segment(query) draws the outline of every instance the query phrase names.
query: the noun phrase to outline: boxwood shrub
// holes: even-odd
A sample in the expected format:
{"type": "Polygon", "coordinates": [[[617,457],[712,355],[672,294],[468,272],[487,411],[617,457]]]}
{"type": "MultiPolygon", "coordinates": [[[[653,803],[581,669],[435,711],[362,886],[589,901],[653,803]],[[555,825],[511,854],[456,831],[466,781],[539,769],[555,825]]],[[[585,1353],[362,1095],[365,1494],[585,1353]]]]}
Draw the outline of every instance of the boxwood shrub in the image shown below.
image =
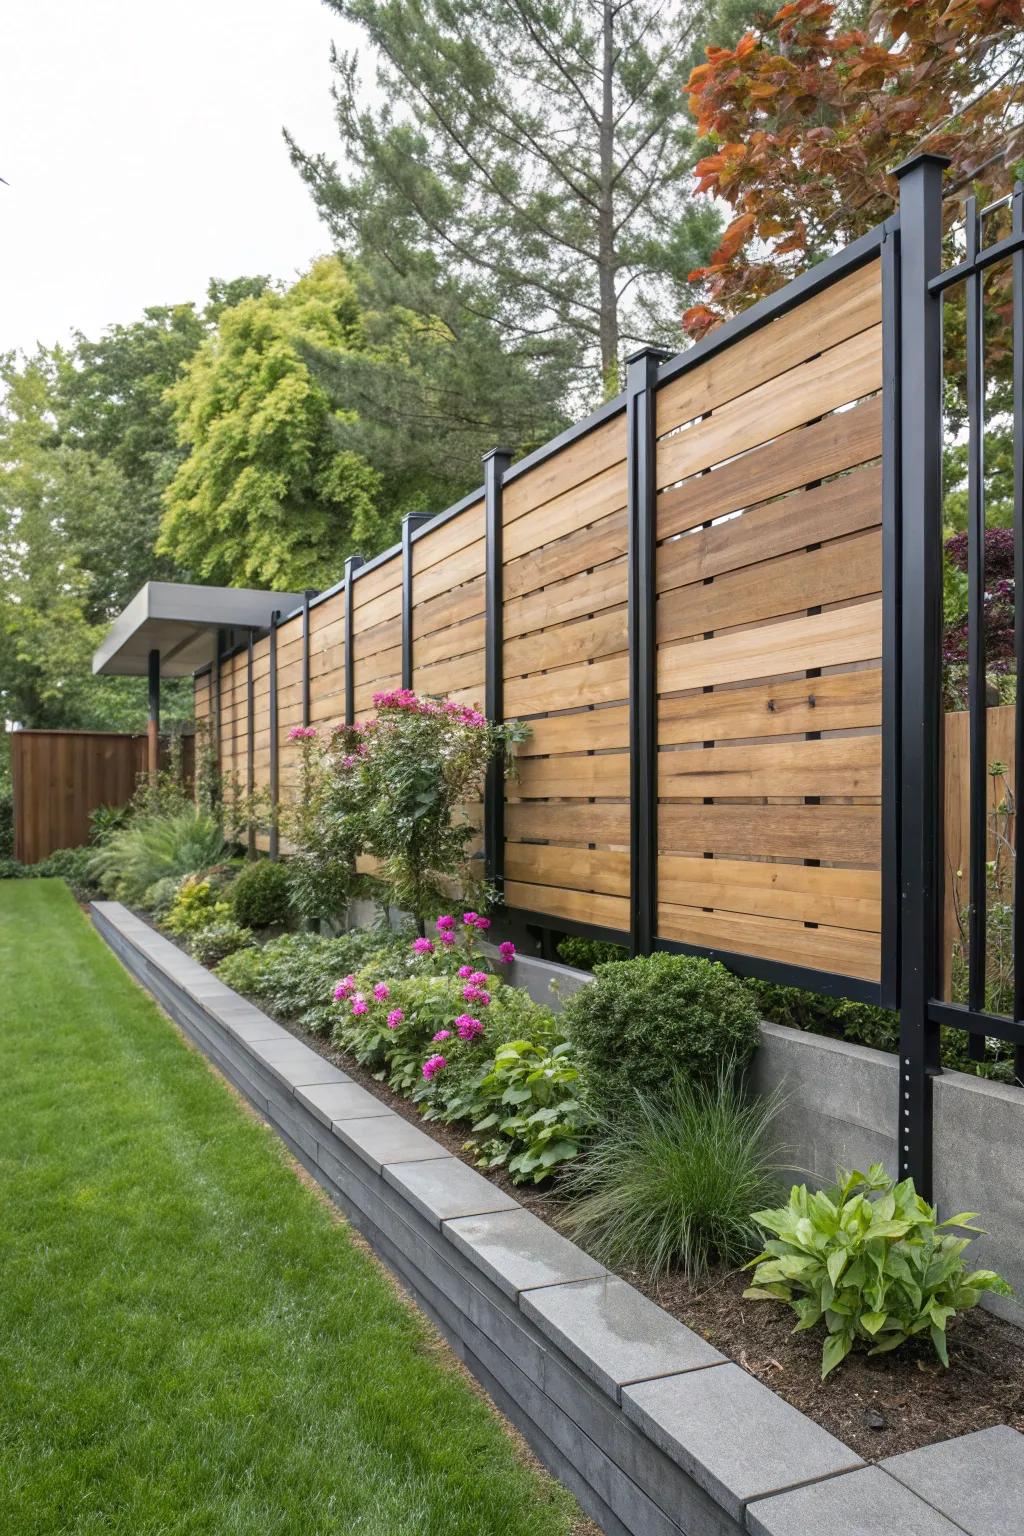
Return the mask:
{"type": "Polygon", "coordinates": [[[597,966],[594,984],[584,987],[566,1001],[563,1017],[576,1050],[584,1088],[595,1109],[611,1113],[640,1094],[656,1101],[674,1075],[682,1074],[697,1081],[712,1081],[726,1059],[742,1069],[749,1061],[758,1043],[758,1012],[748,988],[721,965],[698,957],[659,954],[597,966]]]}
{"type": "Polygon", "coordinates": [[[257,930],[271,927],[288,925],[294,914],[290,904],[288,871],[283,863],[268,859],[261,859],[245,866],[238,874],[231,888],[231,898],[235,919],[240,925],[257,930]]]}

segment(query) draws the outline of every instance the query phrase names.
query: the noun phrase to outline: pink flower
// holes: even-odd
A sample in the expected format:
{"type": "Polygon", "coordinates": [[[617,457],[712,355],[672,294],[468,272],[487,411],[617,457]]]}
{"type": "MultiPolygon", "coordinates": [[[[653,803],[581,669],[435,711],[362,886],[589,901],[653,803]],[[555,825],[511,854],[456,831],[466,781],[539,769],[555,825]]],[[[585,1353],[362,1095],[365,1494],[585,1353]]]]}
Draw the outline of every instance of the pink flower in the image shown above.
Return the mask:
{"type": "Polygon", "coordinates": [[[468,926],[475,926],[477,922],[477,914],[471,911],[463,913],[463,923],[468,926]]]}
{"type": "Polygon", "coordinates": [[[486,990],[474,985],[467,985],[463,990],[463,997],[468,1002],[474,1002],[486,1007],[490,1001],[490,995],[486,990]]]}
{"type": "Polygon", "coordinates": [[[298,725],[291,728],[288,733],[288,739],[293,741],[308,740],[316,739],[317,731],[315,727],[298,725]]]}
{"type": "Polygon", "coordinates": [[[450,949],[456,943],[456,934],[448,932],[443,932],[440,936],[440,943],[446,948],[450,949]]]}
{"type": "Polygon", "coordinates": [[[433,942],[424,937],[419,937],[413,941],[412,947],[414,952],[421,955],[433,953],[434,947],[433,942]]]}
{"type": "Polygon", "coordinates": [[[364,996],[360,993],[356,993],[352,999],[351,1004],[351,1012],[353,1016],[357,1016],[365,1014],[368,1010],[368,1004],[364,996]]]}
{"type": "Polygon", "coordinates": [[[390,989],[385,982],[378,982],[373,989],[374,997],[378,1002],[382,1002],[388,999],[390,995],[390,989]]]}
{"type": "Polygon", "coordinates": [[[472,1041],[483,1033],[484,1027],[480,1020],[467,1014],[462,1014],[455,1021],[456,1029],[460,1039],[464,1041],[472,1041]]]}
{"type": "Polygon", "coordinates": [[[436,1054],[429,1057],[424,1063],[422,1069],[422,1075],[428,1082],[440,1071],[444,1069],[447,1065],[445,1057],[439,1054],[436,1054]]]}
{"type": "Polygon", "coordinates": [[[469,965],[464,965],[459,968],[458,973],[458,977],[465,979],[471,978],[473,974],[473,968],[469,965]]]}
{"type": "Polygon", "coordinates": [[[387,1028],[394,1030],[403,1022],[405,1016],[404,1011],[400,1008],[395,1008],[387,1015],[387,1028]]]}
{"type": "Polygon", "coordinates": [[[350,974],[338,982],[334,991],[334,997],[340,1001],[347,999],[355,985],[355,981],[354,976],[350,974]]]}
{"type": "Polygon", "coordinates": [[[487,980],[487,974],[479,970],[472,972],[469,978],[470,982],[474,985],[483,985],[487,980]]]}
{"type": "Polygon", "coordinates": [[[511,941],[504,941],[499,946],[499,955],[502,962],[509,963],[515,958],[516,952],[515,944],[511,941]]]}
{"type": "Polygon", "coordinates": [[[354,766],[358,760],[357,757],[347,753],[342,759],[342,766],[345,768],[350,768],[354,766]]]}
{"type": "Polygon", "coordinates": [[[477,916],[475,927],[480,931],[485,931],[491,928],[491,920],[485,917],[477,916]]]}
{"type": "Polygon", "coordinates": [[[432,1036],[432,1043],[440,1042],[451,1038],[451,1031],[446,1029],[441,1029],[432,1036]]]}
{"type": "Polygon", "coordinates": [[[437,918],[435,926],[439,932],[443,932],[454,929],[456,925],[454,917],[450,915],[442,915],[437,918]]]}

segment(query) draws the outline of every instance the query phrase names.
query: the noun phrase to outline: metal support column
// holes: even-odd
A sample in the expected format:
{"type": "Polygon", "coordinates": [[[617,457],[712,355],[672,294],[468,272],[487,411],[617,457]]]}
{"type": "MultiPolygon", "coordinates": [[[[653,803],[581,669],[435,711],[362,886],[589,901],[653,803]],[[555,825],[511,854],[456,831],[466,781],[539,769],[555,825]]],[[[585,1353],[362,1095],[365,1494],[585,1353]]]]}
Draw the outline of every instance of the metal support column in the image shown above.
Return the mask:
{"type": "Polygon", "coordinates": [[[310,688],[310,638],[309,627],[310,599],[318,594],[316,589],[308,589],[303,593],[301,638],[302,686],[301,701],[303,726],[309,726],[311,709],[310,688]]]}
{"type": "Polygon", "coordinates": [[[344,720],[346,725],[352,725],[355,719],[354,704],[354,656],[353,652],[354,630],[354,613],[352,597],[353,574],[364,562],[362,555],[353,555],[346,558],[344,570],[345,592],[344,601],[344,720]]]}
{"type": "Polygon", "coordinates": [[[277,647],[277,631],[280,618],[280,610],[275,610],[270,617],[268,645],[269,735],[269,783],[270,805],[269,853],[270,859],[277,859],[279,850],[278,808],[279,804],[279,738],[278,710],[277,647]]]}
{"type": "Polygon", "coordinates": [[[249,858],[256,858],[256,828],[252,816],[252,799],[255,788],[255,766],[254,755],[255,733],[254,710],[254,633],[250,629],[247,641],[246,676],[246,786],[248,804],[247,825],[247,850],[249,858]]]}
{"type": "Polygon", "coordinates": [[[159,771],[160,695],[160,650],[151,648],[148,655],[148,711],[147,734],[147,765],[150,784],[155,788],[159,771]]]}
{"type": "MultiPolygon", "coordinates": [[[[511,460],[511,452],[496,447],[484,456],[485,540],[485,714],[492,722],[501,723],[504,717],[503,661],[503,580],[502,481],[511,460]]],[[[497,755],[488,766],[484,796],[484,846],[486,879],[500,891],[504,872],[504,764],[497,755]]]]}
{"type": "Polygon", "coordinates": [[[630,947],[634,955],[651,953],[657,926],[657,724],[656,673],[656,443],[655,394],[658,367],[670,354],[660,349],[647,346],[628,358],[626,392],[628,559],[629,709],[631,830],[630,837],[630,947]]]}
{"type": "Polygon", "coordinates": [[[900,185],[900,609],[901,785],[900,810],[900,1052],[898,1147],[900,1177],[913,1176],[918,1192],[930,1199],[932,1179],[932,1077],[940,1071],[939,1026],[929,1020],[929,1001],[937,992],[941,899],[941,676],[942,568],[941,551],[942,347],[941,299],[929,292],[929,280],[940,272],[942,253],[942,175],[948,159],[927,153],[914,156],[894,171],[900,185]]]}
{"type": "Polygon", "coordinates": [[[431,518],[432,514],[421,512],[409,512],[403,517],[401,534],[402,556],[402,617],[401,640],[401,687],[407,689],[412,689],[413,663],[413,598],[412,537],[415,530],[431,518]]]}

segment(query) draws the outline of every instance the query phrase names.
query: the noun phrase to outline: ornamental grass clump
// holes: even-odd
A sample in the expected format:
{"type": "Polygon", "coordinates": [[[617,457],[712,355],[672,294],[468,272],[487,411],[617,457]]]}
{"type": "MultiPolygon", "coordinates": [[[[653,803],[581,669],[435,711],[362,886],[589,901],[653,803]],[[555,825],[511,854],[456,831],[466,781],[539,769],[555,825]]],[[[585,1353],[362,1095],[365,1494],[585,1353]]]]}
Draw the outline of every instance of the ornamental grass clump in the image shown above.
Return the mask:
{"type": "Polygon", "coordinates": [[[787,1206],[755,1211],[753,1219],[762,1230],[773,1234],[756,1260],[752,1286],[743,1293],[750,1299],[784,1301],[799,1318],[794,1332],[823,1325],[827,1331],[822,1354],[822,1379],[844,1360],[856,1343],[866,1344],[872,1356],[894,1350],[913,1338],[928,1336],[942,1364],[948,1366],[946,1327],[958,1312],[974,1307],[984,1292],[1012,1295],[1011,1288],[993,1270],[969,1270],[962,1256],[980,1229],[974,1226],[975,1213],[963,1212],[938,1223],[936,1210],[917,1194],[911,1178],[896,1184],[878,1163],[865,1173],[840,1171],[836,1187],[811,1195],[805,1185],[793,1186],[787,1206]],[[951,1228],[971,1235],[959,1237],[951,1228]]]}
{"type": "Polygon", "coordinates": [[[126,826],[112,832],[105,842],[92,853],[88,869],[107,894],[132,904],[140,904],[148,890],[159,881],[171,877],[179,878],[206,870],[223,856],[225,841],[221,824],[215,817],[191,806],[165,814],[137,813],[126,826]]]}
{"type": "Polygon", "coordinates": [[[632,1103],[636,1092],[652,1100],[673,1092],[673,1075],[714,1082],[723,1061],[731,1061],[739,1071],[747,1065],[759,1041],[757,1008],[746,986],[720,964],[696,957],[656,954],[597,966],[594,983],[583,987],[566,1001],[563,1015],[569,1036],[574,1041],[587,1094],[597,1112],[611,1114],[632,1103]]]}
{"type": "Polygon", "coordinates": [[[653,1099],[634,1092],[615,1114],[600,1116],[585,1157],[565,1174],[562,1185],[573,1201],[569,1222],[574,1236],[598,1259],[611,1266],[637,1270],[652,1278],[680,1269],[692,1283],[699,1283],[716,1261],[731,1267],[749,1258],[761,1239],[750,1211],[758,1202],[778,1197],[780,1188],[770,1135],[781,1104],[780,1096],[748,1097],[732,1062],[724,1061],[711,1081],[695,1081],[681,1074],[671,1075],[662,1093],[653,1099]]]}

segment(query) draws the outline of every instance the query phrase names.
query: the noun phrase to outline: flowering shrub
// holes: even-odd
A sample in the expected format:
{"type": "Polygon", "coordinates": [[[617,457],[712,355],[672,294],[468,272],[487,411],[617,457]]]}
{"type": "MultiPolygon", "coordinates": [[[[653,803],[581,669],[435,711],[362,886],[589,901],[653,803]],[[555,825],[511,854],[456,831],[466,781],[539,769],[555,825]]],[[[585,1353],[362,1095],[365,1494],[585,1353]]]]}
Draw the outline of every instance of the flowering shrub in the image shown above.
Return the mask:
{"type": "MultiPolygon", "coordinates": [[[[479,711],[450,699],[423,698],[410,690],[398,689],[374,695],[375,720],[319,735],[314,728],[297,728],[292,734],[303,756],[298,803],[286,819],[285,832],[297,850],[294,897],[304,915],[317,916],[339,912],[357,888],[354,860],[360,852],[376,859],[375,891],[384,906],[396,906],[425,922],[438,908],[451,881],[481,904],[485,889],[466,852],[475,831],[461,807],[479,798],[488,764],[497,752],[509,761],[514,743],[524,738],[527,728],[514,721],[492,726],[479,711]]],[[[442,930],[434,942],[449,946],[451,930],[442,930]]]]}
{"type": "Polygon", "coordinates": [[[208,925],[227,922],[233,918],[230,904],[222,898],[211,880],[189,877],[182,882],[175,898],[164,920],[164,927],[177,936],[188,937],[208,925]]]}

